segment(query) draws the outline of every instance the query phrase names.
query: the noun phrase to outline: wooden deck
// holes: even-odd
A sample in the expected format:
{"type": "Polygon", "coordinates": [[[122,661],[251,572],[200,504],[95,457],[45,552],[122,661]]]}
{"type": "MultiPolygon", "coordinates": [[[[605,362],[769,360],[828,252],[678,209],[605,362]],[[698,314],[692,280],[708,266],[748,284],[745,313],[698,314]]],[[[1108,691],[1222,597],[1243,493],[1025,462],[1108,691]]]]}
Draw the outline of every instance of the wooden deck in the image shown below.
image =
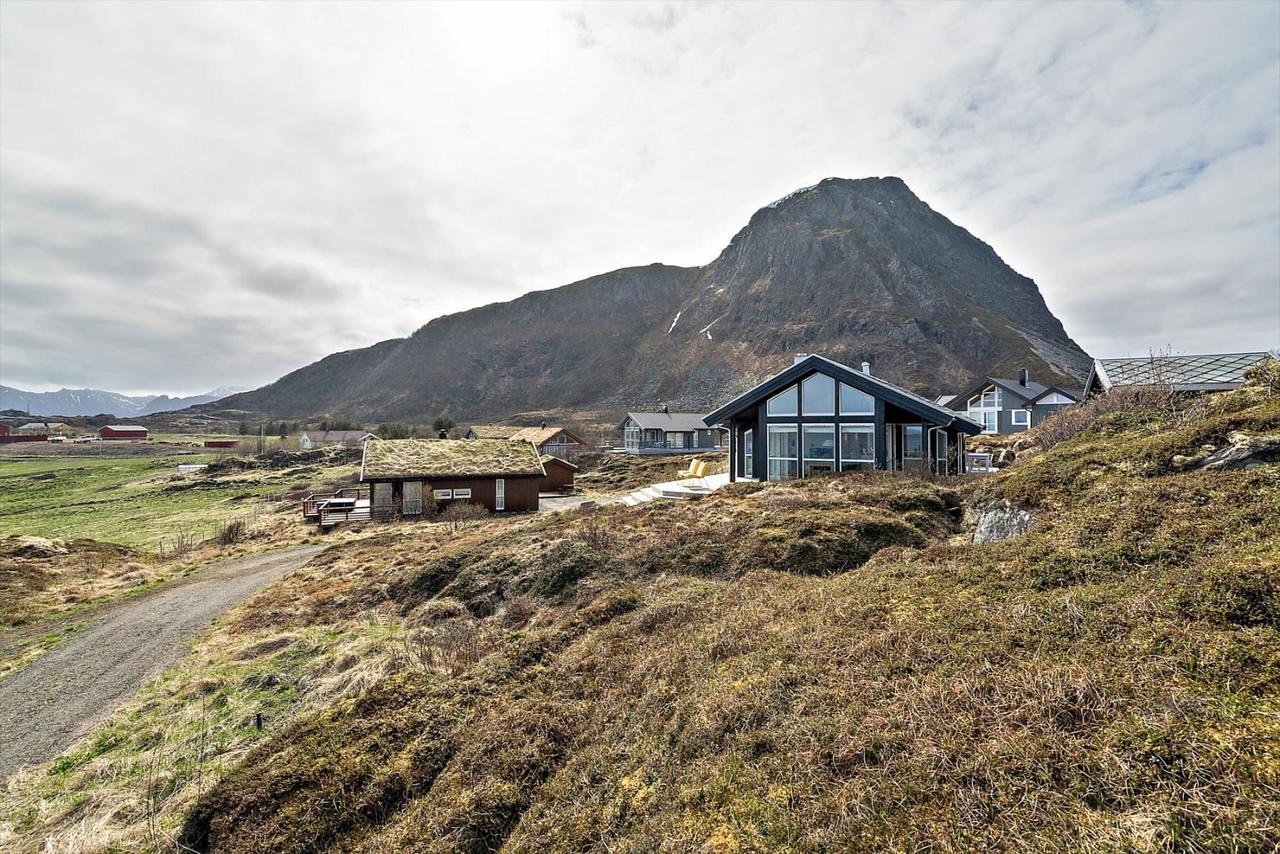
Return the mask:
{"type": "Polygon", "coordinates": [[[370,507],[370,488],[365,486],[343,488],[334,492],[309,494],[301,502],[304,521],[319,521],[322,527],[330,526],[341,521],[363,521],[369,519],[370,507]],[[351,518],[337,518],[343,515],[351,518]],[[359,517],[361,510],[364,515],[359,517]]]}

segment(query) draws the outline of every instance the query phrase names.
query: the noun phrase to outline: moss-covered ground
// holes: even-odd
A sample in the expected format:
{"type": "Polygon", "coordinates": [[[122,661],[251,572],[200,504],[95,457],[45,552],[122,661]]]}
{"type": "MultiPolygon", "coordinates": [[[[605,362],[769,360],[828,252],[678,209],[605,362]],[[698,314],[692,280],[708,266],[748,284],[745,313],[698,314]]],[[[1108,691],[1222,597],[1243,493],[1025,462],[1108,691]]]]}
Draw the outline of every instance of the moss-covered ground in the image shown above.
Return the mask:
{"type": "Polygon", "coordinates": [[[110,845],[224,851],[672,851],[1001,850],[1074,851],[1275,850],[1280,834],[1280,465],[1201,472],[1188,463],[1234,436],[1280,433],[1280,401],[1253,387],[1182,411],[1111,412],[1080,435],[986,478],[941,483],[870,474],[731,488],[696,502],[398,528],[338,548],[224,617],[192,656],[64,758],[13,780],[0,803],[15,848],[75,842],[89,827],[110,845]],[[974,546],[961,517],[999,499],[1025,506],[1038,520],[1027,537],[974,546]],[[268,709],[264,732],[251,723],[255,707],[268,709]]]}

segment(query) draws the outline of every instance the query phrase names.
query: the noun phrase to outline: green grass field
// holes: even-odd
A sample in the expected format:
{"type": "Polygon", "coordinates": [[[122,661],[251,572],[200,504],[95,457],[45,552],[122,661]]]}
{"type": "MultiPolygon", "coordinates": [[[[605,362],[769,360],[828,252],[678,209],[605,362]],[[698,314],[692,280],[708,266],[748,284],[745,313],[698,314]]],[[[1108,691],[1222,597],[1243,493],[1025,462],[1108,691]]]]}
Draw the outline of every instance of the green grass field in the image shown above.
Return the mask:
{"type": "MultiPolygon", "coordinates": [[[[0,459],[0,535],[19,534],[65,539],[88,538],[154,551],[176,536],[209,537],[226,521],[251,515],[260,507],[262,496],[288,488],[291,472],[257,470],[211,480],[177,474],[177,463],[207,463],[217,458],[213,455],[186,455],[178,456],[105,458],[0,459]]],[[[325,475],[341,475],[340,469],[327,469],[325,475]]]]}

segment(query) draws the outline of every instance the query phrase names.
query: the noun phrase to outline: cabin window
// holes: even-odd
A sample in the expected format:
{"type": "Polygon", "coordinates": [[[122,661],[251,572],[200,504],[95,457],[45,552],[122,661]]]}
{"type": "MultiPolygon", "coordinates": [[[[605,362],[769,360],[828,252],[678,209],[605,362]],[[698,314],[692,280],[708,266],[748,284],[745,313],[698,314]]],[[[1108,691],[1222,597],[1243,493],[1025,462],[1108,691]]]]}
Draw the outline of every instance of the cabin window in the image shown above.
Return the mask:
{"type": "Polygon", "coordinates": [[[869,394],[842,383],[840,394],[840,415],[875,415],[875,399],[869,394]]]}
{"type": "Polygon", "coordinates": [[[495,510],[500,511],[505,510],[505,479],[497,479],[495,482],[495,510]]]}
{"type": "Polygon", "coordinates": [[[798,428],[794,425],[771,425],[767,427],[768,480],[784,480],[793,479],[798,476],[798,428]]]}
{"type": "Polygon", "coordinates": [[[1075,402],[1071,398],[1059,393],[1055,392],[1035,402],[1038,404],[1047,405],[1067,405],[1075,402]]]}
{"type": "Polygon", "coordinates": [[[798,390],[796,386],[792,386],[770,398],[767,403],[767,414],[771,416],[778,415],[789,415],[793,416],[798,414],[798,390]]]}
{"type": "Polygon", "coordinates": [[[814,374],[802,381],[803,401],[803,415],[835,415],[835,382],[831,377],[821,374],[814,374]]]}
{"type": "Polygon", "coordinates": [[[922,425],[904,425],[903,429],[904,433],[903,455],[904,459],[923,459],[923,435],[924,429],[922,425]]]}
{"type": "Polygon", "coordinates": [[[1014,426],[1028,427],[1030,423],[1030,412],[1025,409],[1019,408],[1011,411],[1011,421],[1014,426]]]}
{"type": "Polygon", "coordinates": [[[977,411],[969,413],[972,418],[982,425],[984,433],[996,433],[998,430],[998,413],[995,411],[977,411]]]}
{"type": "Polygon", "coordinates": [[[454,497],[453,490],[449,489],[435,489],[432,494],[434,499],[438,501],[443,500],[450,500],[454,497]]]}
{"type": "Polygon", "coordinates": [[[754,470],[753,459],[754,447],[753,430],[749,429],[744,432],[742,440],[744,444],[744,459],[742,476],[747,477],[755,477],[754,470]]]}
{"type": "Polygon", "coordinates": [[[472,491],[469,487],[465,489],[453,489],[453,499],[470,499],[472,495],[472,491]]]}
{"type": "Polygon", "coordinates": [[[842,471],[874,468],[875,456],[874,425],[842,425],[840,429],[841,435],[841,452],[840,467],[842,471]]]}
{"type": "Polygon", "coordinates": [[[387,509],[391,507],[392,503],[392,484],[389,482],[378,482],[373,484],[372,489],[372,501],[374,509],[387,509]]]}
{"type": "Polygon", "coordinates": [[[403,485],[403,492],[402,511],[403,515],[421,515],[423,508],[422,498],[423,492],[421,481],[406,481],[403,485]]]}
{"type": "Polygon", "coordinates": [[[1001,404],[1001,397],[1000,390],[994,387],[990,387],[979,394],[971,398],[968,403],[968,408],[1000,408],[1001,404]]]}
{"type": "Polygon", "coordinates": [[[666,434],[667,438],[667,447],[677,449],[683,449],[687,447],[687,438],[689,434],[682,432],[672,432],[666,434]]]}
{"type": "Polygon", "coordinates": [[[937,473],[945,474],[949,473],[948,459],[949,449],[949,445],[948,438],[945,432],[939,431],[935,431],[935,460],[936,464],[935,469],[937,473]]]}
{"type": "Polygon", "coordinates": [[[835,425],[808,425],[803,428],[804,438],[804,477],[835,471],[835,425]]]}

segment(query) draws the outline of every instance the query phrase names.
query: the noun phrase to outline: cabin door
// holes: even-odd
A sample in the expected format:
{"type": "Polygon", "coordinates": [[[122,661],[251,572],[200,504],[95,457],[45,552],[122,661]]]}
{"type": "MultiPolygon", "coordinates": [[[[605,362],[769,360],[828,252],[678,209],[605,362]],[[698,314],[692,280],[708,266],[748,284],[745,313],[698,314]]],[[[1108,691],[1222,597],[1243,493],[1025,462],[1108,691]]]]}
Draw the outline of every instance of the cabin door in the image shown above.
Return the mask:
{"type": "Polygon", "coordinates": [[[886,445],[886,469],[889,471],[896,471],[899,467],[897,455],[898,441],[899,425],[895,424],[887,424],[885,429],[886,445]]]}
{"type": "Polygon", "coordinates": [[[505,510],[505,479],[497,479],[495,483],[495,510],[500,511],[505,510]]]}
{"type": "Polygon", "coordinates": [[[372,486],[372,505],[375,515],[389,513],[392,508],[392,484],[389,482],[375,482],[372,486]]]}

